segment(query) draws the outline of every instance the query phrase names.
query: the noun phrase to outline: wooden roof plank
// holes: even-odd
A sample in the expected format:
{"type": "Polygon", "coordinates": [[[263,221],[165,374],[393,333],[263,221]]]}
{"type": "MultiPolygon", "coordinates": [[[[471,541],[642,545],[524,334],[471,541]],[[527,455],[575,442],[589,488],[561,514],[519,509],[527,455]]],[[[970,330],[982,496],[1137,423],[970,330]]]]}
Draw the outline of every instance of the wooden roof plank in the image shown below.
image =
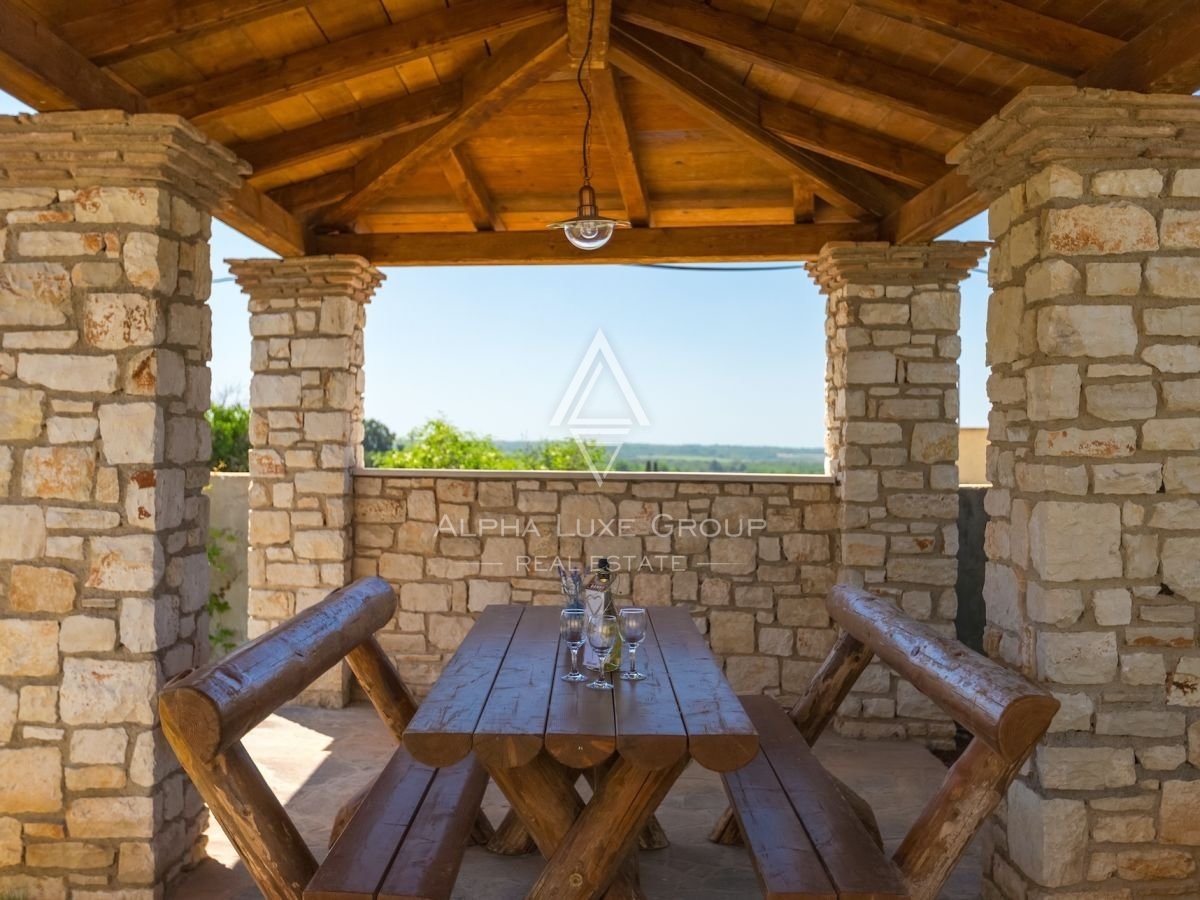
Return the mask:
{"type": "Polygon", "coordinates": [[[463,104],[458,112],[443,123],[390,139],[379,149],[354,167],[352,192],[321,218],[327,222],[346,222],[369,205],[387,194],[394,182],[432,158],[438,158],[470,136],[473,131],[563,62],[566,36],[560,22],[551,22],[523,32],[513,39],[495,56],[487,59],[463,76],[463,104]]]}
{"type": "Polygon", "coordinates": [[[826,198],[855,216],[884,214],[905,200],[906,195],[867,172],[790,145],[761,128],[757,95],[737,84],[685,46],[671,40],[614,27],[611,51],[613,63],[627,73],[653,86],[708,124],[789,173],[799,173],[815,183],[826,198]]]}
{"type": "Polygon", "coordinates": [[[773,100],[763,100],[760,107],[760,116],[763,127],[795,145],[857,166],[915,187],[922,188],[938,180],[951,170],[936,154],[895,143],[875,132],[867,131],[796,106],[773,100]]]}
{"type": "Polygon", "coordinates": [[[443,162],[443,170],[450,185],[475,227],[477,231],[503,231],[504,227],[494,209],[490,195],[479,174],[462,146],[450,148],[443,162]]]}
{"type": "Polygon", "coordinates": [[[643,228],[620,231],[608,245],[596,251],[582,252],[570,245],[559,232],[548,231],[473,233],[332,234],[315,237],[313,252],[323,254],[349,253],[363,256],[377,265],[401,266],[480,265],[517,265],[687,263],[731,261],[795,261],[815,258],[826,244],[832,241],[869,241],[877,238],[877,227],[869,222],[852,224],[655,228],[643,228]]]}
{"type": "Polygon", "coordinates": [[[589,30],[591,34],[589,56],[589,67],[599,69],[606,68],[609,44],[612,13],[612,0],[567,0],[568,54],[570,61],[574,64],[579,63],[588,47],[589,30]]]}
{"type": "Polygon", "coordinates": [[[107,10],[65,22],[58,30],[66,40],[82,54],[100,66],[107,66],[181,42],[239,26],[305,6],[309,0],[192,0],[183,4],[176,0],[136,0],[122,5],[116,13],[107,10]]]}
{"type": "Polygon", "coordinates": [[[979,126],[998,108],[1003,98],[987,97],[890,64],[735,14],[718,10],[687,0],[615,0],[615,18],[711,50],[721,50],[749,63],[785,73],[805,81],[817,81],[835,90],[906,112],[964,134],[979,126]]]}
{"type": "Polygon", "coordinates": [[[1175,9],[1153,23],[1103,62],[1084,73],[1077,82],[1080,86],[1144,92],[1165,92],[1192,93],[1200,88],[1200,3],[1179,3],[1175,9]]]}
{"type": "Polygon", "coordinates": [[[199,83],[185,86],[150,98],[155,111],[176,113],[202,123],[303,92],[408,62],[467,43],[503,35],[562,17],[562,6],[555,0],[461,0],[452,8],[440,8],[384,28],[380,28],[281,58],[258,61],[199,83]]]}
{"type": "Polygon", "coordinates": [[[414,93],[391,98],[377,104],[256,141],[232,145],[231,149],[253,166],[255,176],[268,175],[371,140],[388,137],[442,121],[458,110],[462,101],[462,82],[455,81],[414,93]]]}
{"type": "Polygon", "coordinates": [[[591,88],[596,110],[609,150],[627,218],[636,227],[650,225],[651,214],[650,205],[633,138],[634,131],[626,110],[616,75],[610,67],[592,72],[591,88]]]}
{"type": "Polygon", "coordinates": [[[1051,72],[1072,77],[1107,59],[1123,45],[1121,40],[1004,0],[858,0],[859,6],[945,35],[967,44],[999,54],[1051,72]]]}

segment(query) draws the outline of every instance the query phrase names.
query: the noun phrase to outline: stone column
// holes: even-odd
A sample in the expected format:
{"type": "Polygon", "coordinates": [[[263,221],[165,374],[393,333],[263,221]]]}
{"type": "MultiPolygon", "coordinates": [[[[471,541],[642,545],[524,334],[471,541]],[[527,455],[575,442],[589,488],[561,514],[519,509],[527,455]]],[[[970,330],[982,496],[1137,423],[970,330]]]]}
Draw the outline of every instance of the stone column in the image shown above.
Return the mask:
{"type": "MultiPolygon", "coordinates": [[[[384,276],[359,257],[325,256],[275,260],[230,261],[231,270],[250,299],[252,347],[249,557],[249,637],[255,637],[315,603],[350,581],[352,555],[352,479],[354,469],[362,464],[363,331],[366,305],[384,276]]],[[[304,701],[335,708],[346,704],[349,675],[344,664],[324,675],[303,696],[304,701]]]]}
{"type": "MultiPolygon", "coordinates": [[[[914,618],[935,624],[952,635],[956,610],[958,475],[959,285],[986,250],[986,244],[947,241],[921,245],[872,243],[828,244],[808,270],[827,297],[827,453],[840,493],[841,529],[838,581],[866,586],[893,599],[914,618]]],[[[955,727],[936,706],[881,665],[870,667],[844,706],[840,731],[858,736],[918,738],[934,744],[951,744],[955,727]]]]}
{"type": "Polygon", "coordinates": [[[961,170],[991,199],[990,226],[994,238],[988,328],[990,431],[986,598],[989,652],[1046,684],[1063,703],[1049,734],[1011,791],[984,850],[988,897],[1025,898],[1052,896],[1119,898],[1197,895],[1200,835],[1200,655],[1196,646],[1196,605],[1200,600],[1200,169],[1200,99],[1057,88],[1026,90],[960,148],[961,170]]]}
{"type": "Polygon", "coordinates": [[[19,896],[151,898],[192,856],[207,817],[157,728],[155,694],[163,682],[207,658],[208,532],[207,484],[210,443],[206,421],[210,382],[209,246],[210,211],[240,186],[236,157],[179,118],[100,111],[0,117],[0,761],[0,894],[19,896]]]}

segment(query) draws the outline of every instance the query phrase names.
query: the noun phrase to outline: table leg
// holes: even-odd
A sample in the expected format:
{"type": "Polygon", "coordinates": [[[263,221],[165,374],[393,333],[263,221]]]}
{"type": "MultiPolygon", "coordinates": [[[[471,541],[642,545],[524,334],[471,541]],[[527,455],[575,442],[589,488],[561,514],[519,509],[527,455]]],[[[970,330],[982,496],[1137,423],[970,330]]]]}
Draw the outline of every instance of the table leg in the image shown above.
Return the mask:
{"type": "MultiPolygon", "coordinates": [[[[639,835],[638,846],[640,850],[653,850],[664,849],[670,846],[670,842],[656,815],[652,815],[639,835]]],[[[591,769],[584,770],[584,776],[591,787],[595,790],[597,780],[605,777],[615,761],[611,759],[591,769]]]]}
{"type": "Polygon", "coordinates": [[[487,843],[487,849],[491,852],[501,855],[518,856],[530,853],[537,849],[536,845],[518,814],[514,810],[510,809],[487,843]]]}

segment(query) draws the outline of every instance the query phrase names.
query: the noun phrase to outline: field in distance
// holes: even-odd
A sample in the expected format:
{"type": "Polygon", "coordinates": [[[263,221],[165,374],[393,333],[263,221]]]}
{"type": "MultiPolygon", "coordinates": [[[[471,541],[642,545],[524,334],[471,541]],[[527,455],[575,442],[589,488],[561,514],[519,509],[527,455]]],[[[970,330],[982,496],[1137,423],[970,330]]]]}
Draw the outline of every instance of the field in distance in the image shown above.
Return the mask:
{"type": "MultiPolygon", "coordinates": [[[[711,444],[660,444],[626,443],[620,449],[613,469],[619,471],[694,472],[776,474],[823,474],[825,456],[822,448],[799,448],[766,446],[711,444]]],[[[520,450],[529,445],[524,441],[496,441],[497,446],[506,451],[520,450]]]]}

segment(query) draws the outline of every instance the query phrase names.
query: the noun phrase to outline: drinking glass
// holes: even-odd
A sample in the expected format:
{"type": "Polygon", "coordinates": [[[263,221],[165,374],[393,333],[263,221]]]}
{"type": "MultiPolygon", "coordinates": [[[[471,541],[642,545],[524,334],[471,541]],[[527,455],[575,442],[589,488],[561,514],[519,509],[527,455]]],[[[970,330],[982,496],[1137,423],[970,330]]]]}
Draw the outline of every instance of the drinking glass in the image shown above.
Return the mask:
{"type": "Polygon", "coordinates": [[[578,670],[578,651],[583,646],[586,621],[586,612],[582,609],[564,609],[561,614],[560,623],[560,635],[570,649],[571,657],[571,672],[562,676],[563,681],[573,682],[584,681],[587,676],[578,670]]]}
{"type": "Polygon", "coordinates": [[[621,680],[636,681],[645,679],[646,675],[637,671],[636,660],[636,652],[639,644],[645,639],[647,619],[645,610],[641,608],[625,608],[619,612],[619,629],[620,635],[630,652],[630,670],[620,674],[621,680]]]}
{"type": "Polygon", "coordinates": [[[587,641],[600,658],[599,669],[596,680],[587,684],[588,688],[599,690],[613,690],[612,681],[606,681],[604,675],[604,669],[615,645],[618,633],[617,617],[605,615],[588,618],[586,629],[587,641]]]}

